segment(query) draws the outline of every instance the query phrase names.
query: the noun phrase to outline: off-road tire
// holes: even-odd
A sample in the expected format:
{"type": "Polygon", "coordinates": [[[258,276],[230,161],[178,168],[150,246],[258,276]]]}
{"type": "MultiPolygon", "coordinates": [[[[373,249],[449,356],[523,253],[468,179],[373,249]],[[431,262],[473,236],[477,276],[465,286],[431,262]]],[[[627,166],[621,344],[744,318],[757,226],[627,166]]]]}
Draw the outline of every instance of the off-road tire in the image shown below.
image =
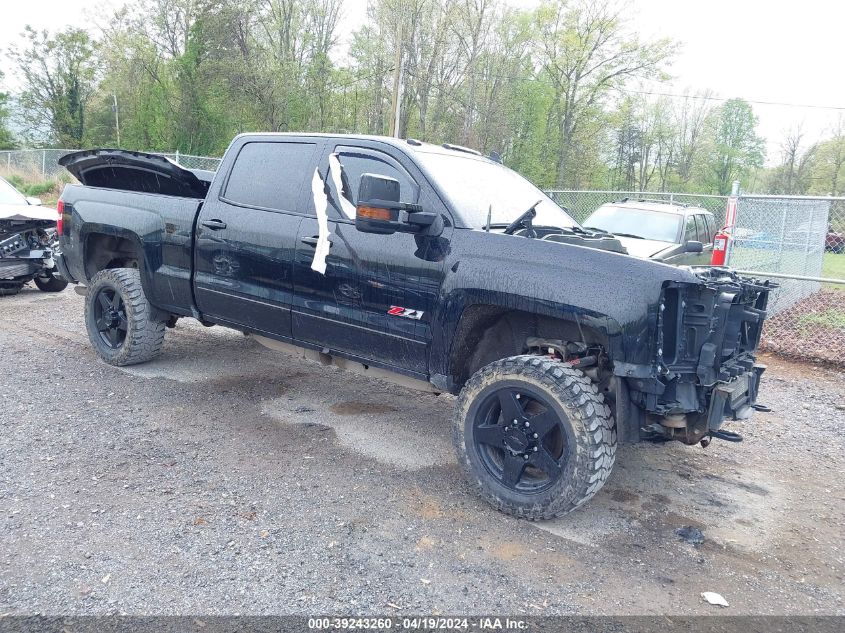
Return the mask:
{"type": "Polygon", "coordinates": [[[453,439],[460,465],[481,496],[497,509],[514,516],[531,520],[549,519],[572,511],[594,496],[608,479],[614,463],[617,444],[616,427],[610,409],[592,381],[581,371],[555,360],[537,356],[523,355],[500,360],[483,367],[470,378],[459,395],[453,422],[453,439]],[[496,384],[506,381],[524,383],[543,393],[560,417],[560,422],[570,426],[574,440],[574,457],[568,460],[561,477],[550,489],[534,494],[523,494],[507,487],[487,470],[472,439],[473,404],[496,384]]]}
{"type": "Polygon", "coordinates": [[[64,278],[49,274],[48,278],[35,277],[33,280],[36,286],[40,291],[50,293],[61,292],[67,287],[68,283],[64,278]]]}
{"type": "Polygon", "coordinates": [[[23,284],[15,283],[0,285],[0,297],[5,296],[11,296],[16,295],[22,291],[23,284]]]}
{"type": "Polygon", "coordinates": [[[100,357],[107,363],[117,366],[123,366],[141,363],[150,360],[160,353],[163,343],[165,331],[165,321],[159,319],[154,316],[154,310],[146,298],[141,283],[139,270],[132,268],[118,268],[99,271],[93,278],[86,294],[85,309],[85,321],[90,341],[100,357]],[[127,327],[125,338],[119,348],[111,348],[102,340],[95,321],[94,301],[98,300],[99,291],[104,288],[110,288],[121,295],[125,309],[127,327]]]}

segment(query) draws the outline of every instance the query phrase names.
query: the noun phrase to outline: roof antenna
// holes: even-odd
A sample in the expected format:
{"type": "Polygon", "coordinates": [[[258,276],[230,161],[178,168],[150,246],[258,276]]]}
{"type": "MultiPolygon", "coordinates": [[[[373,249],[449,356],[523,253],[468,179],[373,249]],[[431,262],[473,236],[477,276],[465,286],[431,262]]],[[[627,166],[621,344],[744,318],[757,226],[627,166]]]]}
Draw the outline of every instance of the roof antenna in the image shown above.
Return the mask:
{"type": "Polygon", "coordinates": [[[488,208],[488,211],[486,225],[485,230],[488,234],[490,231],[491,224],[492,208],[492,204],[490,204],[488,208]]]}

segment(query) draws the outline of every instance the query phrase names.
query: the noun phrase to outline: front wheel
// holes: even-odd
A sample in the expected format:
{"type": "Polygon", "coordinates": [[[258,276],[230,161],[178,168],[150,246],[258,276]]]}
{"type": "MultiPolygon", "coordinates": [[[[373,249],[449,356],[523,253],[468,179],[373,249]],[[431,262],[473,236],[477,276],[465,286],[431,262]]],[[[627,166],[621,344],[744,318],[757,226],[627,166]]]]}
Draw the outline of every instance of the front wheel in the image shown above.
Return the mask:
{"type": "Polygon", "coordinates": [[[138,269],[121,268],[102,270],[94,276],[86,294],[85,318],[89,339],[100,357],[109,364],[120,366],[135,364],[150,360],[160,352],[165,334],[165,322],[157,318],[152,307],[146,299],[141,283],[138,269]]]}
{"type": "Polygon", "coordinates": [[[37,288],[43,292],[53,293],[62,291],[67,287],[68,283],[65,279],[56,275],[49,271],[45,277],[35,277],[33,280],[37,288]]]}
{"type": "Polygon", "coordinates": [[[521,518],[546,519],[567,513],[590,499],[608,479],[614,463],[617,443],[615,424],[609,408],[591,380],[582,372],[555,360],[536,356],[518,356],[500,360],[484,367],[471,377],[459,396],[453,427],[453,439],[461,465],[482,496],[497,509],[521,518]]]}

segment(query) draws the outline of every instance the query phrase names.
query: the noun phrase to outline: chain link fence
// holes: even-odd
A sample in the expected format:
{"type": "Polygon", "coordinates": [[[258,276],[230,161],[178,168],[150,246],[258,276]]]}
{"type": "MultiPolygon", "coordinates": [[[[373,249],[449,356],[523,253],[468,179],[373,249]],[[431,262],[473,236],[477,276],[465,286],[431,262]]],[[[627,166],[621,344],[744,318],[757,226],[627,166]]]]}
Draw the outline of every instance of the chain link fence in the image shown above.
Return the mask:
{"type": "MultiPolygon", "coordinates": [[[[65,149],[35,149],[31,150],[8,150],[0,151],[0,175],[18,175],[30,181],[56,181],[69,178],[69,174],[58,164],[58,160],[65,155],[79,150],[65,149]]],[[[149,152],[159,154],[188,169],[197,169],[215,171],[219,165],[221,158],[198,156],[178,153],[149,152]]]]}
{"type": "Polygon", "coordinates": [[[773,294],[770,304],[770,316],[764,329],[763,342],[767,349],[789,356],[822,360],[845,365],[845,285],[823,281],[845,279],[845,198],[740,195],[737,200],[737,217],[728,255],[728,264],[737,269],[777,274],[774,279],[780,286],[773,294]]]}
{"type": "MultiPolygon", "coordinates": [[[[845,198],[830,198],[742,195],[737,198],[736,224],[732,231],[727,263],[737,269],[757,272],[763,278],[769,273],[788,277],[773,279],[780,285],[772,296],[763,338],[764,348],[786,355],[845,364],[845,286],[824,281],[845,278],[845,198]]],[[[546,193],[581,223],[602,204],[622,200],[650,200],[702,208],[714,214],[718,226],[724,225],[729,198],[724,196],[661,192],[551,190],[546,193]]],[[[75,150],[58,149],[0,151],[0,175],[16,175],[30,181],[67,181],[71,178],[57,162],[61,157],[75,150]]],[[[221,162],[219,158],[153,151],[186,168],[215,171],[221,162]]]]}
{"type": "MultiPolygon", "coordinates": [[[[749,195],[737,197],[737,213],[726,264],[736,269],[755,272],[761,279],[773,274],[772,279],[780,286],[771,294],[768,319],[763,334],[763,348],[788,356],[845,364],[845,285],[824,281],[845,279],[845,198],[826,198],[749,195]]],[[[569,211],[581,223],[602,204],[623,200],[654,200],[703,208],[713,213],[719,227],[725,223],[729,197],[722,196],[653,192],[595,191],[567,191],[554,190],[545,192],[569,211]]]]}

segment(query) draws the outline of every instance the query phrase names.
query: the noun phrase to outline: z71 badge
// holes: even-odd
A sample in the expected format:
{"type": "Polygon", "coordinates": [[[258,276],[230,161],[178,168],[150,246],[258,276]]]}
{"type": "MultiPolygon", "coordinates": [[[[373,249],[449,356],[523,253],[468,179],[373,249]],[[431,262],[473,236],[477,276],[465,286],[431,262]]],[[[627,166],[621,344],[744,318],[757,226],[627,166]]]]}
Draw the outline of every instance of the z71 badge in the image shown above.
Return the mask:
{"type": "Polygon", "coordinates": [[[391,306],[387,313],[394,316],[399,316],[416,320],[420,320],[424,313],[424,311],[401,307],[399,306],[391,306]]]}

